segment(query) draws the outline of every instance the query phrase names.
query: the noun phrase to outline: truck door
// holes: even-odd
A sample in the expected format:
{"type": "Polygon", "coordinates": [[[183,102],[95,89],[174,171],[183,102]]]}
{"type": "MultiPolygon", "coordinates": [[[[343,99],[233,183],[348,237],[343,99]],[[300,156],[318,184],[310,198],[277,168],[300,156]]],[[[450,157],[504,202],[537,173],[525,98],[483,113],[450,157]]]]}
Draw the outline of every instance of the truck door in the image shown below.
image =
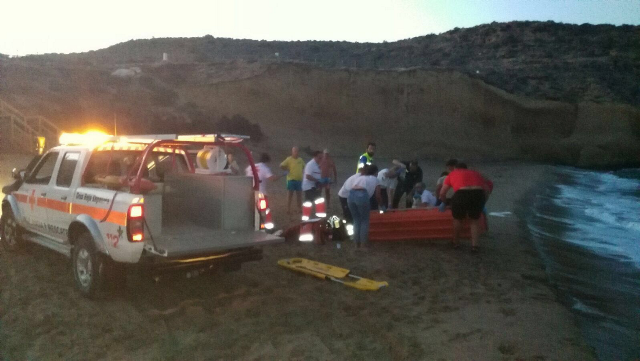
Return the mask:
{"type": "Polygon", "coordinates": [[[52,234],[47,226],[47,195],[59,154],[56,150],[46,154],[38,163],[31,173],[28,175],[20,189],[20,193],[24,201],[20,201],[20,210],[24,218],[24,221],[30,230],[49,236],[52,234]]]}
{"type": "Polygon", "coordinates": [[[70,213],[70,206],[74,197],[75,190],[78,186],[80,175],[79,163],[81,152],[76,150],[62,152],[62,159],[58,168],[55,178],[52,182],[47,195],[47,209],[48,227],[52,236],[58,241],[63,243],[67,242],[67,236],[69,225],[74,220],[74,215],[70,213]]]}

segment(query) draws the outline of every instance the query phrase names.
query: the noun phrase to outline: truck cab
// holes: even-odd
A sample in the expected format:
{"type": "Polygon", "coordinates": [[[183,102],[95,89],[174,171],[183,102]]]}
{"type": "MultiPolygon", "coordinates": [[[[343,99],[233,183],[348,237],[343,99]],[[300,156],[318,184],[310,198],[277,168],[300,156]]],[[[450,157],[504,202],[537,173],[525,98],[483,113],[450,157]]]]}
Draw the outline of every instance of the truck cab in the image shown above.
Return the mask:
{"type": "Polygon", "coordinates": [[[124,282],[125,270],[140,269],[162,272],[174,269],[225,267],[235,268],[243,262],[262,259],[261,246],[284,241],[265,232],[265,200],[258,191],[256,168],[250,153],[242,144],[242,137],[213,135],[181,136],[176,135],[120,136],[75,135],[69,138],[62,136],[60,146],[52,148],[27,172],[17,175],[18,179],[2,202],[3,214],[0,222],[2,242],[6,250],[17,251],[27,242],[32,242],[59,252],[71,258],[77,288],[86,296],[93,296],[110,283],[124,282]],[[233,174],[224,170],[208,172],[198,171],[197,162],[190,154],[205,147],[218,147],[220,152],[234,150],[245,155],[247,165],[255,177],[233,174]]]}

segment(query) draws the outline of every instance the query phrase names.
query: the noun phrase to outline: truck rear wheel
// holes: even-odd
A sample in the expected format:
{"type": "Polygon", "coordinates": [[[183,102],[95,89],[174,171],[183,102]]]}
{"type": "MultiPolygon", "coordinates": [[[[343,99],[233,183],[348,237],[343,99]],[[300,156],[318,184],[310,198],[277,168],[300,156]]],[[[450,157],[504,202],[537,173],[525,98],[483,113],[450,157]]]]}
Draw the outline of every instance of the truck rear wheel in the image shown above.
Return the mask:
{"type": "Polygon", "coordinates": [[[106,279],[105,274],[105,265],[104,258],[96,249],[92,236],[86,231],[79,234],[75,243],[72,254],[72,264],[75,282],[76,286],[83,296],[90,298],[95,297],[104,287],[106,279]]]}
{"type": "Polygon", "coordinates": [[[24,245],[24,241],[22,237],[22,229],[17,223],[14,215],[11,209],[5,209],[2,216],[0,220],[0,227],[2,231],[1,236],[1,242],[3,246],[7,251],[11,251],[13,252],[22,249],[24,245]]]}

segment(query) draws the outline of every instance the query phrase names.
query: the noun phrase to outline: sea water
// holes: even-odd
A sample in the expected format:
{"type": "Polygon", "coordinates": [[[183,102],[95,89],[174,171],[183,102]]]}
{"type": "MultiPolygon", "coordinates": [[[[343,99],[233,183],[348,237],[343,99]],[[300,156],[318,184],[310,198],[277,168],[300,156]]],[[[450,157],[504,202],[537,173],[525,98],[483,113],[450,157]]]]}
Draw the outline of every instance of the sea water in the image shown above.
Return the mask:
{"type": "Polygon", "coordinates": [[[543,187],[523,206],[527,227],[544,262],[550,280],[557,288],[561,297],[574,311],[586,341],[594,348],[600,360],[640,360],[640,169],[631,169],[614,172],[598,172],[559,167],[554,169],[553,182],[543,187]]]}

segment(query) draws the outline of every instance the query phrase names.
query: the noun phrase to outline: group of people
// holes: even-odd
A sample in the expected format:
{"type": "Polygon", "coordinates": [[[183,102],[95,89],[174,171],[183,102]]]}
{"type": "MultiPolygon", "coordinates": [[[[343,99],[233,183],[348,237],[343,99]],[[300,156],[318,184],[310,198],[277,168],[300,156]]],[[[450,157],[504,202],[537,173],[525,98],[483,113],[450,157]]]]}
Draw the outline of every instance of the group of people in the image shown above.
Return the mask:
{"type": "MultiPolygon", "coordinates": [[[[484,209],[484,205],[493,189],[493,183],[476,171],[467,169],[467,165],[454,159],[449,160],[446,164],[446,169],[437,180],[435,187],[435,194],[429,191],[423,180],[423,172],[417,161],[404,161],[393,160],[390,167],[380,170],[374,163],[376,143],[369,143],[365,153],[359,157],[356,172],[345,181],[338,194],[344,217],[348,222],[353,224],[353,238],[358,248],[363,244],[368,244],[369,222],[370,211],[375,210],[385,211],[398,208],[404,195],[406,208],[439,207],[442,211],[447,207],[451,207],[454,229],[453,246],[458,249],[463,220],[469,219],[472,241],[472,251],[476,252],[480,228],[478,221],[484,209]]],[[[300,156],[298,147],[293,147],[290,155],[279,166],[285,172],[279,176],[274,175],[267,165],[271,158],[266,154],[262,154],[256,166],[260,183],[260,192],[267,194],[266,181],[274,181],[286,175],[288,195],[287,213],[291,215],[294,193],[297,206],[302,206],[302,222],[311,218],[311,208],[315,207],[315,217],[325,217],[331,197],[331,185],[338,182],[337,168],[328,150],[312,152],[312,160],[306,163],[300,156]]],[[[247,175],[252,176],[251,170],[247,168],[247,175]]]]}

